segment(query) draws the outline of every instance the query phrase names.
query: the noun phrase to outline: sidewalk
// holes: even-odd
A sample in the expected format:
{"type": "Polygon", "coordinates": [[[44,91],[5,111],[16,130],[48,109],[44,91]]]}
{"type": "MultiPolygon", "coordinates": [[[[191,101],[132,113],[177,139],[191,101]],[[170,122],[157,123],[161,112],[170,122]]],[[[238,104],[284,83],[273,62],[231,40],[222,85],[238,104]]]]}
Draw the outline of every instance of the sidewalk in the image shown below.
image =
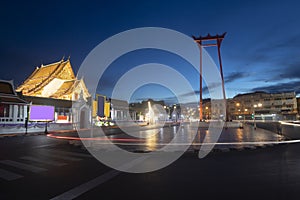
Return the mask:
{"type": "Polygon", "coordinates": [[[0,138],[10,137],[23,136],[30,136],[43,135],[47,135],[43,132],[33,132],[25,134],[25,132],[23,133],[12,133],[4,134],[0,134],[0,138]]]}

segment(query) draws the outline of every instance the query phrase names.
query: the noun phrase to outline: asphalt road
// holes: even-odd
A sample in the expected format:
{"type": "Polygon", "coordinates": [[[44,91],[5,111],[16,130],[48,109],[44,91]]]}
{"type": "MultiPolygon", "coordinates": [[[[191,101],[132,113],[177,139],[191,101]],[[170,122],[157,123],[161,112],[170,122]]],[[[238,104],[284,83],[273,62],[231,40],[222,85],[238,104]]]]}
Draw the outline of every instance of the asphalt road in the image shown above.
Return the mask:
{"type": "Polygon", "coordinates": [[[103,165],[89,154],[86,150],[71,145],[66,141],[49,138],[44,135],[37,136],[19,136],[0,139],[0,199],[132,199],[234,199],[299,199],[300,177],[300,144],[286,144],[252,150],[221,152],[213,152],[203,159],[199,159],[196,153],[188,152],[175,162],[167,167],[155,172],[140,174],[132,174],[119,172],[103,165]]]}

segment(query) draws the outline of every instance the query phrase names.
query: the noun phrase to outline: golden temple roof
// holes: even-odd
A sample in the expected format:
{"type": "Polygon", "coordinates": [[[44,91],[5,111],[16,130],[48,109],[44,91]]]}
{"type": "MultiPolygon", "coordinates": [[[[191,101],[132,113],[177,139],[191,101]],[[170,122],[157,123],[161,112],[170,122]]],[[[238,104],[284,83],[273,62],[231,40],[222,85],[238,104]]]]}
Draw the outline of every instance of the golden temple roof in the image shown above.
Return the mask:
{"type": "MultiPolygon", "coordinates": [[[[75,76],[69,59],[65,61],[62,59],[61,61],[46,65],[42,65],[36,68],[33,72],[16,90],[18,92],[22,92],[23,95],[30,96],[48,97],[52,98],[61,99],[72,99],[72,93],[73,91],[81,80],[77,80],[75,76]]],[[[88,92],[83,82],[82,86],[85,93],[88,94],[88,92]]]]}
{"type": "Polygon", "coordinates": [[[62,60],[58,62],[47,65],[41,65],[41,67],[37,67],[33,72],[16,90],[17,92],[21,92],[26,95],[30,95],[37,96],[33,94],[39,94],[44,87],[45,86],[51,81],[55,78],[58,78],[64,80],[73,80],[76,78],[72,69],[69,58],[67,61],[62,60]]]}

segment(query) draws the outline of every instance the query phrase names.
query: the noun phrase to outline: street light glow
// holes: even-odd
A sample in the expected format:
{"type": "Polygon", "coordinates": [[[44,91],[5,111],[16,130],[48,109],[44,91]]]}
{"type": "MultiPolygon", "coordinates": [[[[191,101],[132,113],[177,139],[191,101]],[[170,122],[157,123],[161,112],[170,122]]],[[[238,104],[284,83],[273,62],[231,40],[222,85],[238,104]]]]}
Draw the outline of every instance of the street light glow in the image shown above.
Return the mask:
{"type": "Polygon", "coordinates": [[[259,103],[254,105],[253,116],[254,125],[254,129],[256,129],[256,125],[255,116],[255,108],[260,107],[262,107],[262,105],[263,104],[259,103]]]}

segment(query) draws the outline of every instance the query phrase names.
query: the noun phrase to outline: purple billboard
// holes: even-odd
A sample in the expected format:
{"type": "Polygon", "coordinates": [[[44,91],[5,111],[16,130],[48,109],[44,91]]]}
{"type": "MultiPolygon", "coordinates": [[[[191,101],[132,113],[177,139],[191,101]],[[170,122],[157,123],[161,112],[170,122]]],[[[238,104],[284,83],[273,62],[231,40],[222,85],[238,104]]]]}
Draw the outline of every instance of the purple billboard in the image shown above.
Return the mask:
{"type": "Polygon", "coordinates": [[[32,121],[53,121],[54,119],[54,106],[36,105],[31,105],[30,107],[29,120],[32,121]]]}

